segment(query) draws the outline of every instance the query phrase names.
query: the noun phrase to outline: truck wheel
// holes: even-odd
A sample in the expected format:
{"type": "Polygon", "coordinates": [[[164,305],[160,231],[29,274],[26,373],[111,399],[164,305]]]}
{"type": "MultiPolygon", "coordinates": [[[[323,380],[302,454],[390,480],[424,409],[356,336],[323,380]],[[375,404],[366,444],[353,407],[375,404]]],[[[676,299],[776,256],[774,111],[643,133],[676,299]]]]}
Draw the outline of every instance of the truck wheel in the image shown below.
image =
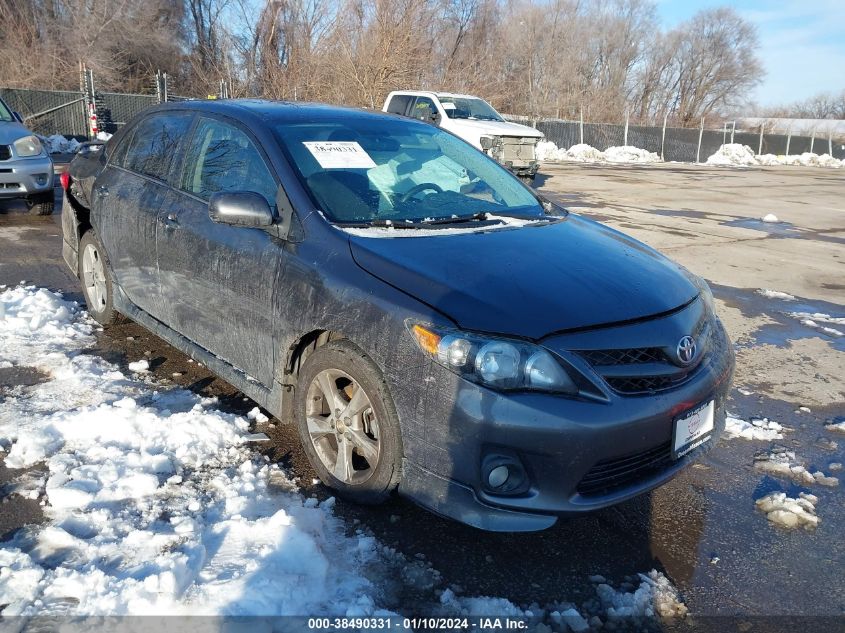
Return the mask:
{"type": "Polygon", "coordinates": [[[82,237],[79,243],[78,254],[78,264],[79,276],[83,292],[90,316],[103,325],[109,325],[119,322],[123,317],[113,308],[113,283],[111,278],[110,269],[105,251],[93,230],[89,230],[82,237]]]}
{"type": "Polygon", "coordinates": [[[30,215],[44,216],[53,214],[54,208],[54,201],[52,192],[48,195],[43,195],[26,200],[30,215]]]}
{"type": "Polygon", "coordinates": [[[535,175],[531,174],[533,175],[522,175],[518,176],[521,181],[526,185],[529,186],[533,186],[533,183],[535,179],[535,175]]]}
{"type": "Polygon", "coordinates": [[[385,501],[400,482],[403,451],[398,417],[381,370],[358,348],[347,340],[336,340],[316,349],[305,361],[300,372],[295,399],[295,415],[302,444],[311,464],[324,484],[333,489],[341,496],[357,503],[376,504],[385,501]]]}

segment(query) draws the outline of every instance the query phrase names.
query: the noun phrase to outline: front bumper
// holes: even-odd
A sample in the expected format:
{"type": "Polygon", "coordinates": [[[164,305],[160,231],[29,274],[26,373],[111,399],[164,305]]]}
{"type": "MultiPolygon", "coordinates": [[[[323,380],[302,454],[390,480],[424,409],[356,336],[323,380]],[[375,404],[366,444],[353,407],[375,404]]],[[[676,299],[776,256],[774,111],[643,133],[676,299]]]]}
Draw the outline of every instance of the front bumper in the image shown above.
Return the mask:
{"type": "Polygon", "coordinates": [[[51,192],[53,187],[53,163],[49,156],[42,156],[30,158],[18,158],[14,156],[8,160],[0,161],[0,199],[28,197],[51,192]]]}
{"type": "Polygon", "coordinates": [[[425,450],[417,450],[415,463],[406,465],[400,490],[433,511],[483,529],[498,531],[533,531],[553,526],[558,516],[594,510],[624,501],[661,485],[714,446],[724,429],[726,400],[733,375],[734,357],[722,326],[717,327],[727,343],[683,385],[648,396],[612,396],[605,402],[566,398],[552,395],[525,393],[505,395],[468,382],[433,363],[426,370],[434,379],[425,383],[425,450]],[[677,461],[670,458],[673,421],[681,414],[711,400],[715,401],[715,428],[710,440],[677,461]],[[491,453],[517,457],[531,484],[517,494],[495,494],[483,482],[482,465],[491,453]],[[603,468],[622,475],[604,490],[583,484],[603,468]],[[633,470],[628,478],[623,471],[626,464],[643,464],[647,460],[653,467],[633,470]]]}

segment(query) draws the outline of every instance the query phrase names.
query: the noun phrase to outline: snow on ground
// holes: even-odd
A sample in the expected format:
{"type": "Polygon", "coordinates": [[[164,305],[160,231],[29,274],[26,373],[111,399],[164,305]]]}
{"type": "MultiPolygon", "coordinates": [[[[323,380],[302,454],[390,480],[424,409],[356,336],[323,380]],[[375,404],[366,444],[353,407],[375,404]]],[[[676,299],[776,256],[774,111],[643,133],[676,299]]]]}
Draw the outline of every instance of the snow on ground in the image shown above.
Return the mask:
{"type": "Polygon", "coordinates": [[[792,498],[781,492],[773,492],[756,501],[756,508],[765,513],[769,521],[776,524],[789,529],[800,527],[813,528],[817,526],[819,522],[815,507],[819,499],[813,495],[801,492],[798,498],[792,498]]]}
{"type": "Polygon", "coordinates": [[[761,218],[760,217],[761,221],[768,223],[778,223],[779,221],[778,217],[776,215],[769,213],[771,214],[767,214],[761,218]]]}
{"type": "Polygon", "coordinates": [[[845,161],[834,158],[827,154],[819,155],[812,153],[805,153],[798,155],[776,156],[771,154],[755,155],[750,146],[734,143],[723,145],[707,159],[706,164],[728,166],[791,165],[831,167],[837,168],[842,167],[845,161]]]}
{"type": "Polygon", "coordinates": [[[611,147],[603,152],[587,144],[577,144],[567,149],[558,148],[555,143],[548,141],[540,141],[537,146],[537,158],[542,161],[608,162],[613,163],[647,163],[660,162],[660,155],[632,146],[625,146],[611,147]]]}
{"type": "MultiPolygon", "coordinates": [[[[354,533],[333,513],[334,500],[304,499],[287,473],[252,450],[249,420],[216,409],[216,401],[179,388],[165,389],[127,376],[114,365],[84,351],[94,344],[95,325],[76,304],[44,289],[20,286],[0,290],[0,366],[35,367],[47,377],[39,385],[9,388],[0,402],[0,451],[8,468],[25,469],[2,491],[41,500],[46,523],[24,527],[0,545],[0,615],[220,614],[225,615],[385,615],[403,586],[430,597],[413,607],[417,613],[516,615],[556,631],[626,618],[681,618],[687,611],[671,582],[658,571],[630,578],[616,590],[600,576],[595,597],[582,604],[516,605],[503,598],[461,596],[455,587],[439,592],[440,574],[424,562],[407,558],[360,530],[354,533]]],[[[255,422],[268,421],[257,407],[246,416],[255,422]]]]}
{"type": "Polygon", "coordinates": [[[845,433],[845,421],[840,422],[832,423],[825,425],[825,428],[830,431],[840,432],[845,433]]]}
{"type": "Polygon", "coordinates": [[[831,327],[825,323],[834,325],[845,326],[845,317],[835,317],[822,313],[797,312],[793,312],[789,315],[797,319],[804,325],[821,331],[832,336],[845,336],[845,332],[837,328],[831,327]]]}
{"type": "Polygon", "coordinates": [[[747,421],[728,415],[726,421],[725,437],[730,439],[735,438],[742,438],[750,440],[762,440],[769,441],[783,438],[782,432],[785,428],[776,422],[771,421],[767,418],[757,419],[753,419],[747,421]]]}
{"type": "Polygon", "coordinates": [[[49,154],[72,154],[78,151],[81,144],[76,139],[69,139],[62,135],[56,134],[47,137],[39,136],[39,138],[49,154]]]}
{"type": "Polygon", "coordinates": [[[821,471],[810,472],[803,463],[796,456],[795,452],[782,448],[776,448],[771,451],[755,456],[754,461],[755,468],[771,475],[790,478],[800,484],[807,485],[818,484],[828,486],[837,486],[839,482],[838,478],[827,476],[821,471]]]}
{"type": "Polygon", "coordinates": [[[795,300],[795,296],[789,294],[784,292],[767,289],[758,289],[756,292],[761,295],[768,298],[778,299],[790,301],[795,300]]]}

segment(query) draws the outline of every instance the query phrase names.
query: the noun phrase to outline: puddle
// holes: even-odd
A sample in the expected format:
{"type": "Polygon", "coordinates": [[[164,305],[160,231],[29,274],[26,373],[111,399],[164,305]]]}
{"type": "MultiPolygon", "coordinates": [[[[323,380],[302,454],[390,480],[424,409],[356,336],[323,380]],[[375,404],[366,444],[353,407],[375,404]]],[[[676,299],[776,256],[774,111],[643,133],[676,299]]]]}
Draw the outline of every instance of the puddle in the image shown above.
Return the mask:
{"type": "Polygon", "coordinates": [[[823,316],[838,319],[845,317],[845,307],[828,302],[803,299],[799,297],[791,299],[768,297],[750,289],[741,289],[715,284],[710,284],[715,296],[741,311],[744,316],[753,317],[766,313],[775,323],[763,325],[751,334],[753,345],[768,344],[784,348],[789,346],[789,342],[800,339],[817,337],[827,340],[837,351],[845,351],[845,337],[834,332],[845,332],[845,326],[824,320],[823,316]],[[808,324],[808,320],[816,325],[808,324]]]}
{"type": "Polygon", "coordinates": [[[751,229],[765,232],[774,237],[793,238],[798,238],[802,237],[802,231],[791,224],[783,221],[779,222],[765,222],[759,219],[751,218],[740,218],[738,219],[722,222],[720,224],[726,226],[751,229]]]}
{"type": "Polygon", "coordinates": [[[677,210],[671,209],[653,209],[649,212],[656,215],[670,217],[681,217],[701,219],[708,219],[711,215],[706,212],[684,209],[677,210]]]}

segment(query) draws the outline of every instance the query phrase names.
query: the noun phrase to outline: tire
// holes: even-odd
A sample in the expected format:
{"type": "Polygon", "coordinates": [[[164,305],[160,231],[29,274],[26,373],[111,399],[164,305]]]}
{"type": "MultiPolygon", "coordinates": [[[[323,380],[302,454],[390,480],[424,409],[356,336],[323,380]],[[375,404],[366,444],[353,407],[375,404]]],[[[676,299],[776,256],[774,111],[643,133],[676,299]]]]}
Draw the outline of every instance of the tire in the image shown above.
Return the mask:
{"type": "Polygon", "coordinates": [[[519,175],[518,177],[525,185],[530,186],[528,187],[533,186],[533,183],[535,179],[535,175],[519,175]]]}
{"type": "Polygon", "coordinates": [[[51,215],[54,211],[54,201],[51,193],[49,197],[45,196],[41,196],[27,201],[27,205],[29,209],[29,213],[32,215],[41,216],[51,215]]]}
{"type": "Polygon", "coordinates": [[[81,238],[78,249],[78,266],[80,283],[90,316],[102,325],[106,326],[123,321],[122,317],[113,307],[113,285],[108,258],[103,247],[93,230],[88,230],[81,238]],[[86,262],[86,257],[92,258],[86,262]]]}
{"type": "Polygon", "coordinates": [[[305,361],[300,371],[295,398],[295,416],[302,444],[312,466],[323,483],[337,492],[339,496],[358,503],[374,505],[385,501],[400,482],[403,451],[398,416],[382,373],[372,360],[350,341],[336,340],[316,349],[305,361]],[[331,415],[326,388],[335,393],[335,414],[331,415]],[[337,416],[338,407],[347,407],[341,415],[347,412],[350,405],[354,409],[363,408],[347,417],[337,416]]]}

